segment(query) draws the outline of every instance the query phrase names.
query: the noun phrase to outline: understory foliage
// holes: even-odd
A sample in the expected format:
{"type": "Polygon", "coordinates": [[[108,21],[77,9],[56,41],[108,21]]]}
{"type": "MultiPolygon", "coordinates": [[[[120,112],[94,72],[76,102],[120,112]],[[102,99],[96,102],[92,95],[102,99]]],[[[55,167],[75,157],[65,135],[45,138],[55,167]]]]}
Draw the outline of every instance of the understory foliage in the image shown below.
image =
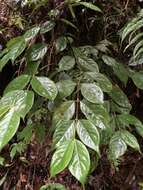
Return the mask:
{"type": "MultiPolygon", "coordinates": [[[[84,185],[88,176],[95,169],[93,165],[101,158],[103,145],[107,147],[107,152],[108,158],[113,166],[117,169],[122,157],[129,147],[142,154],[136,135],[137,133],[143,138],[143,123],[137,118],[131,114],[132,106],[124,90],[130,79],[139,89],[143,89],[143,72],[133,69],[138,64],[142,64],[143,56],[142,26],[143,10],[120,31],[122,46],[126,45],[125,52],[129,47],[133,52],[129,66],[124,64],[116,58],[112,52],[113,44],[108,40],[103,38],[95,44],[79,45],[76,40],[76,35],[79,29],[77,25],[77,11],[89,12],[91,11],[95,12],[97,18],[103,16],[102,8],[94,3],[77,0],[66,0],[64,1],[56,1],[56,8],[49,10],[47,18],[29,27],[22,35],[10,39],[0,53],[0,71],[2,71],[6,65],[11,64],[19,69],[17,74],[6,87],[0,100],[0,150],[2,151],[9,142],[11,146],[10,156],[12,160],[19,153],[23,153],[35,134],[38,143],[42,143],[46,135],[47,128],[51,128],[50,132],[52,135],[52,148],[53,154],[50,167],[50,175],[53,177],[68,168],[71,174],[83,185],[84,185]]],[[[36,11],[39,7],[46,6],[51,2],[45,1],[23,1],[22,6],[28,6],[36,11]]],[[[56,183],[54,188],[65,189],[62,185],[56,183]]],[[[4,164],[4,158],[0,157],[1,164],[4,164]]],[[[42,186],[41,190],[47,189],[47,186],[42,186]]]]}

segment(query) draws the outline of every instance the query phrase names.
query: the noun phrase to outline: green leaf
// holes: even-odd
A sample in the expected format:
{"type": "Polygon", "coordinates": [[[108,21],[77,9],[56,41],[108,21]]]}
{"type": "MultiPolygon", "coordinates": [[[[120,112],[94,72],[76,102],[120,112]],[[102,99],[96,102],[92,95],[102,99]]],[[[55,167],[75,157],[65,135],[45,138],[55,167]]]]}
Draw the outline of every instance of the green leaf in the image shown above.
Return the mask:
{"type": "Polygon", "coordinates": [[[74,140],[68,140],[70,141],[66,141],[59,146],[54,154],[52,158],[51,164],[50,171],[52,177],[64,170],[68,165],[72,157],[74,148],[74,140]]]}
{"type": "Polygon", "coordinates": [[[2,71],[3,67],[7,64],[10,59],[10,57],[11,57],[9,53],[5,54],[7,55],[4,55],[0,61],[0,71],[2,71]]]}
{"type": "Polygon", "coordinates": [[[112,90],[110,90],[112,91],[108,93],[109,95],[116,104],[124,108],[128,108],[126,109],[131,110],[131,108],[132,108],[130,103],[129,102],[128,98],[127,97],[121,89],[117,86],[113,86],[112,90]]]}
{"type": "Polygon", "coordinates": [[[135,72],[131,77],[134,83],[139,89],[143,89],[143,72],[141,71],[139,72],[135,72]]]}
{"type": "Polygon", "coordinates": [[[69,70],[73,68],[75,64],[75,58],[71,56],[63,56],[59,63],[59,70],[61,71],[65,71],[69,70]]]}
{"type": "Polygon", "coordinates": [[[13,63],[17,57],[24,51],[27,45],[25,40],[24,37],[20,36],[22,37],[17,37],[12,39],[7,43],[7,47],[9,51],[8,53],[10,58],[13,63]]]}
{"type": "Polygon", "coordinates": [[[36,93],[43,97],[47,98],[51,100],[54,100],[56,98],[57,94],[57,89],[55,83],[53,81],[46,77],[41,77],[41,76],[39,77],[33,77],[32,81],[31,82],[32,87],[36,93]]]}
{"type": "Polygon", "coordinates": [[[128,114],[119,114],[121,115],[117,115],[117,119],[118,119],[120,123],[126,126],[133,125],[136,127],[136,131],[143,137],[143,125],[141,121],[139,119],[132,115],[128,114]]]}
{"type": "Polygon", "coordinates": [[[88,104],[86,103],[88,102],[83,103],[85,102],[80,102],[80,108],[83,113],[86,117],[87,119],[91,120],[94,124],[96,126],[101,129],[105,129],[108,124],[110,120],[109,116],[105,109],[102,105],[98,105],[96,104],[93,106],[92,106],[88,104]]]}
{"type": "Polygon", "coordinates": [[[98,12],[102,12],[100,8],[91,3],[85,2],[79,2],[79,5],[83,5],[85,7],[98,12]]]}
{"type": "Polygon", "coordinates": [[[99,69],[97,63],[92,59],[85,56],[79,56],[78,58],[77,56],[79,66],[85,71],[99,72],[99,69]]]}
{"type": "Polygon", "coordinates": [[[40,190],[67,190],[62,184],[56,183],[48,183],[48,185],[45,185],[40,188],[40,190]]]}
{"type": "Polygon", "coordinates": [[[26,41],[29,41],[35,37],[36,37],[40,30],[40,27],[38,26],[36,26],[32,28],[27,31],[26,32],[23,36],[26,41]]]}
{"type": "Polygon", "coordinates": [[[27,113],[28,113],[32,106],[34,101],[34,95],[32,91],[14,90],[16,91],[11,91],[5,94],[0,100],[0,104],[2,108],[8,106],[9,108],[14,109],[17,114],[18,115],[23,118],[24,118],[27,113]]]}
{"type": "Polygon", "coordinates": [[[5,94],[8,92],[15,90],[21,90],[25,88],[29,82],[31,77],[27,75],[21,75],[17,77],[9,83],[4,91],[4,95],[5,94]]]}
{"type": "Polygon", "coordinates": [[[122,131],[121,132],[121,136],[124,141],[127,145],[140,152],[140,148],[137,140],[136,137],[129,132],[125,130],[124,130],[122,131]]]}
{"type": "Polygon", "coordinates": [[[25,68],[24,73],[24,74],[31,75],[32,75],[32,76],[37,74],[37,71],[40,64],[40,61],[36,61],[38,62],[28,62],[25,68]]]}
{"type": "Polygon", "coordinates": [[[2,58],[7,52],[8,54],[8,49],[6,48],[0,51],[0,58],[2,58]]]}
{"type": "Polygon", "coordinates": [[[126,151],[127,150],[127,146],[123,139],[121,138],[118,132],[117,133],[116,132],[114,136],[112,136],[112,137],[109,144],[109,158],[112,160],[117,159],[123,155],[126,151]]]}
{"type": "Polygon", "coordinates": [[[83,120],[78,120],[76,124],[76,129],[79,137],[84,144],[90,148],[94,150],[100,155],[99,147],[100,139],[99,133],[96,127],[93,123],[88,120],[84,120],[82,119],[83,120]]]}
{"type": "Polygon", "coordinates": [[[85,183],[87,176],[89,172],[90,166],[90,158],[89,153],[87,149],[84,144],[79,141],[80,140],[75,140],[74,146],[74,150],[72,158],[72,160],[71,160],[69,165],[69,169],[72,175],[79,181],[83,184],[85,183]]]}
{"type": "Polygon", "coordinates": [[[56,25],[55,22],[51,21],[47,21],[41,25],[40,33],[43,34],[44,34],[52,30],[55,26],[56,25]]]}
{"type": "Polygon", "coordinates": [[[73,139],[75,136],[75,122],[71,120],[67,121],[63,121],[63,120],[61,121],[57,124],[55,132],[54,131],[53,142],[54,146],[58,147],[59,145],[60,147],[61,143],[65,142],[67,140],[73,139]]]}
{"type": "Polygon", "coordinates": [[[60,121],[61,120],[70,120],[73,116],[75,113],[75,102],[73,101],[67,101],[63,103],[55,110],[53,118],[54,125],[60,121]]]}
{"type": "Polygon", "coordinates": [[[85,74],[92,79],[96,81],[104,92],[110,92],[112,89],[112,84],[108,78],[103,74],[96,72],[86,72],[85,74]]]}
{"type": "Polygon", "coordinates": [[[142,18],[141,21],[139,16],[139,18],[137,17],[133,19],[127,24],[127,25],[122,32],[121,37],[122,37],[122,41],[125,40],[126,37],[130,34],[132,33],[130,32],[134,32],[141,28],[143,25],[142,18]]]}
{"type": "Polygon", "coordinates": [[[43,59],[43,58],[45,55],[47,51],[47,45],[46,44],[38,43],[39,44],[35,44],[30,47],[27,52],[27,58],[28,62],[37,61],[43,59]]]}
{"type": "Polygon", "coordinates": [[[89,102],[96,103],[103,103],[104,96],[102,91],[99,86],[95,85],[97,84],[87,83],[83,83],[81,86],[81,92],[84,98],[88,100],[89,102]]]}
{"type": "Polygon", "coordinates": [[[60,96],[60,97],[64,98],[62,97],[67,97],[71,95],[74,90],[76,86],[76,83],[72,82],[74,81],[68,80],[61,80],[60,82],[56,83],[57,88],[60,96]]]}
{"type": "Polygon", "coordinates": [[[17,130],[20,123],[20,119],[18,115],[16,114],[14,109],[12,108],[3,118],[0,122],[0,150],[8,143],[15,134],[17,130]]]}
{"type": "Polygon", "coordinates": [[[112,67],[115,75],[119,78],[120,82],[121,80],[126,86],[128,79],[128,73],[126,68],[123,64],[118,62],[114,59],[113,58],[106,55],[103,55],[102,58],[104,62],[104,63],[112,67]]]}
{"type": "Polygon", "coordinates": [[[66,49],[67,45],[67,41],[66,37],[62,36],[58,38],[55,43],[56,52],[58,53],[61,52],[66,49]]]}

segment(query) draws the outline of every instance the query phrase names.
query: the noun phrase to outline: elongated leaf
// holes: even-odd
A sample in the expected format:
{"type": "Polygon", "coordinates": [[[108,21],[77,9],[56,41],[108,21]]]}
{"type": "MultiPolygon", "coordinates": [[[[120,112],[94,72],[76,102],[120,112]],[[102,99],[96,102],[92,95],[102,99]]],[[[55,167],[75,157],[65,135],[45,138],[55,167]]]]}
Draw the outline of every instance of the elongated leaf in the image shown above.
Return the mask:
{"type": "Polygon", "coordinates": [[[56,25],[55,22],[51,21],[47,21],[41,25],[40,33],[43,34],[44,34],[52,30],[55,26],[56,25]]]}
{"type": "Polygon", "coordinates": [[[75,144],[74,140],[69,140],[71,141],[66,141],[58,147],[52,158],[51,164],[50,171],[52,177],[64,170],[68,165],[72,157],[74,148],[74,142],[75,144]]]}
{"type": "Polygon", "coordinates": [[[20,75],[20,76],[11,81],[6,88],[4,92],[4,94],[5,94],[10,91],[15,90],[21,90],[25,88],[29,82],[31,77],[27,75],[20,75]]]}
{"type": "Polygon", "coordinates": [[[57,89],[55,83],[53,81],[46,77],[41,77],[42,76],[38,77],[33,77],[32,81],[31,82],[32,87],[36,93],[40,95],[41,96],[42,96],[51,100],[54,100],[56,98],[57,94],[57,89]]]}
{"type": "Polygon", "coordinates": [[[91,3],[85,2],[79,2],[79,5],[83,5],[85,7],[98,12],[102,12],[100,8],[91,3]]]}
{"type": "Polygon", "coordinates": [[[86,72],[85,74],[92,79],[96,81],[97,81],[97,82],[101,88],[104,92],[110,92],[112,89],[112,84],[108,78],[104,75],[100,73],[96,72],[86,72]]]}
{"type": "Polygon", "coordinates": [[[18,115],[16,114],[14,109],[11,109],[4,117],[0,122],[0,150],[8,143],[15,134],[18,128],[20,121],[20,119],[18,115]]]}
{"type": "Polygon", "coordinates": [[[69,169],[72,175],[79,181],[83,184],[84,184],[90,168],[90,157],[88,151],[84,145],[85,144],[82,144],[79,140],[75,140],[74,147],[74,151],[73,153],[72,160],[71,160],[69,165],[69,169]]]}
{"type": "Polygon", "coordinates": [[[25,40],[24,37],[17,37],[12,39],[7,43],[7,47],[9,51],[8,53],[12,62],[14,62],[17,57],[24,51],[27,45],[25,40]]]}
{"type": "Polygon", "coordinates": [[[81,86],[81,92],[84,98],[88,100],[89,102],[96,103],[103,103],[104,96],[102,91],[99,86],[95,85],[97,84],[87,83],[83,83],[81,86]]]}
{"type": "Polygon", "coordinates": [[[140,21],[138,17],[137,17],[133,19],[132,20],[132,21],[128,23],[128,24],[124,29],[121,36],[122,38],[122,42],[131,32],[135,31],[134,32],[141,28],[143,25],[142,18],[140,21]]]}
{"type": "Polygon", "coordinates": [[[43,59],[43,58],[45,55],[47,51],[47,47],[46,44],[38,43],[39,44],[35,44],[30,47],[27,52],[27,58],[28,62],[37,61],[43,59]]]}
{"type": "Polygon", "coordinates": [[[136,137],[129,132],[125,130],[123,131],[121,131],[121,136],[124,141],[127,145],[140,152],[140,148],[137,140],[136,137]]]}
{"type": "Polygon", "coordinates": [[[4,55],[0,61],[0,71],[2,71],[3,67],[7,64],[10,59],[10,57],[11,57],[9,53],[5,54],[7,55],[4,55]]]}
{"type": "Polygon", "coordinates": [[[53,118],[53,125],[55,125],[61,120],[70,120],[73,116],[75,112],[75,102],[73,101],[67,101],[63,103],[55,110],[53,118]]]}
{"type": "Polygon", "coordinates": [[[100,155],[99,147],[100,139],[99,133],[96,127],[93,123],[88,120],[80,120],[78,121],[77,121],[76,125],[76,129],[79,137],[84,144],[90,148],[94,150],[100,155]]]}
{"type": "Polygon", "coordinates": [[[39,32],[40,31],[40,27],[38,26],[36,26],[32,28],[27,31],[26,32],[23,37],[24,37],[25,40],[28,41],[34,38],[35,36],[36,38],[36,36],[39,32]]]}
{"type": "Polygon", "coordinates": [[[132,79],[134,83],[139,89],[143,89],[143,72],[141,71],[139,72],[134,72],[136,73],[132,75],[132,79]]]}
{"type": "Polygon", "coordinates": [[[75,58],[71,56],[63,56],[59,63],[59,69],[60,71],[64,71],[65,69],[65,71],[69,70],[73,68],[75,64],[75,58]]]}
{"type": "Polygon", "coordinates": [[[126,85],[126,84],[128,80],[128,73],[126,67],[121,63],[117,61],[111,57],[106,55],[103,55],[102,58],[105,64],[106,64],[112,67],[115,74],[119,79],[121,81],[126,85]]]}
{"type": "Polygon", "coordinates": [[[137,34],[134,38],[133,37],[127,46],[126,47],[124,51],[124,52],[132,45],[137,41],[143,36],[143,33],[141,33],[137,34]]]}
{"type": "Polygon", "coordinates": [[[76,85],[77,84],[70,80],[61,80],[60,82],[56,83],[56,84],[60,97],[67,97],[71,95],[75,88],[76,85]]]}
{"type": "Polygon", "coordinates": [[[66,141],[67,140],[73,139],[75,135],[75,122],[71,120],[67,121],[63,121],[63,120],[61,121],[57,124],[56,129],[54,133],[53,140],[53,144],[57,146],[56,147],[60,146],[61,144],[62,143],[66,141]]]}
{"type": "Polygon", "coordinates": [[[143,137],[143,125],[141,121],[139,119],[132,115],[128,114],[121,114],[117,116],[117,118],[121,124],[126,125],[124,126],[134,125],[136,127],[136,131],[143,137]]]}
{"type": "Polygon", "coordinates": [[[132,108],[130,103],[129,102],[128,98],[127,97],[121,89],[117,86],[113,86],[112,90],[110,90],[112,91],[108,93],[109,95],[113,100],[113,101],[117,103],[117,105],[122,106],[120,107],[127,108],[128,110],[132,110],[130,109],[132,108]]]}

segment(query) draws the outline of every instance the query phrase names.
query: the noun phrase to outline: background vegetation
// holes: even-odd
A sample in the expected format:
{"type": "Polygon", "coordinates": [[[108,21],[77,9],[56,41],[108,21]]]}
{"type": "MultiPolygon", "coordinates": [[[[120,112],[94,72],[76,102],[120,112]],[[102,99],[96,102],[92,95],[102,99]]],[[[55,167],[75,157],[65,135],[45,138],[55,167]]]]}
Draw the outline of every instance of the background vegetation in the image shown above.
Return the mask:
{"type": "Polygon", "coordinates": [[[143,105],[142,101],[143,79],[142,63],[143,57],[143,42],[142,37],[143,17],[142,2],[136,0],[118,1],[92,0],[88,1],[76,0],[22,0],[16,1],[0,0],[0,79],[1,83],[0,88],[0,174],[1,178],[0,183],[1,188],[5,190],[20,190],[25,189],[29,190],[68,189],[72,190],[77,189],[98,189],[124,190],[128,189],[137,190],[143,188],[142,159],[143,138],[142,109],[143,105]]]}

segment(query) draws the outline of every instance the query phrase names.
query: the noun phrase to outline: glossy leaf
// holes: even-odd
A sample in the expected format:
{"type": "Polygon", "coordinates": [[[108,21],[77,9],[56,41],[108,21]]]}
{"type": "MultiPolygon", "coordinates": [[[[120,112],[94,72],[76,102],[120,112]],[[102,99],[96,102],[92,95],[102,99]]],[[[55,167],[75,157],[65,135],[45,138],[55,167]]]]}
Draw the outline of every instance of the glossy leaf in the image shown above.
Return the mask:
{"type": "Polygon", "coordinates": [[[56,129],[54,133],[53,140],[53,144],[57,146],[56,147],[61,145],[61,143],[65,142],[67,140],[73,139],[75,135],[75,122],[71,120],[67,121],[64,121],[62,120],[57,124],[56,129]]]}
{"type": "Polygon", "coordinates": [[[18,115],[16,114],[14,109],[12,108],[2,119],[0,122],[0,150],[8,143],[15,134],[18,128],[20,121],[20,119],[18,115]]]}
{"type": "Polygon", "coordinates": [[[109,120],[109,116],[108,113],[107,113],[102,105],[98,105],[96,104],[93,108],[92,106],[87,104],[86,102],[84,103],[85,102],[80,102],[80,108],[83,113],[86,117],[87,119],[91,120],[94,124],[96,126],[101,129],[105,129],[108,124],[110,119],[109,120]]]}
{"type": "Polygon", "coordinates": [[[77,54],[77,58],[79,66],[83,69],[81,70],[88,71],[99,72],[99,69],[97,63],[92,59],[85,56],[80,56],[82,55],[78,56],[77,54]]]}
{"type": "Polygon", "coordinates": [[[51,21],[47,21],[41,25],[40,33],[43,34],[44,34],[52,30],[55,26],[55,22],[51,21]]]}
{"type": "Polygon", "coordinates": [[[94,150],[100,155],[99,147],[100,139],[99,133],[96,127],[93,123],[88,120],[78,120],[76,124],[76,129],[79,137],[84,144],[90,148],[94,150]]]}
{"type": "Polygon", "coordinates": [[[17,57],[24,51],[27,45],[25,40],[24,37],[17,37],[12,39],[7,43],[7,47],[9,51],[8,53],[10,58],[13,63],[17,57]]]}
{"type": "Polygon", "coordinates": [[[74,150],[73,154],[72,159],[70,162],[69,167],[69,169],[72,175],[79,181],[83,184],[85,183],[86,179],[87,176],[90,168],[90,157],[87,149],[84,144],[79,141],[80,140],[75,140],[74,145],[74,150]]]}
{"type": "Polygon", "coordinates": [[[46,44],[38,43],[39,44],[35,44],[30,47],[27,52],[27,58],[28,62],[37,61],[43,59],[43,58],[45,55],[47,51],[47,47],[46,44]]]}
{"type": "Polygon", "coordinates": [[[71,95],[75,88],[76,87],[76,83],[72,82],[74,81],[68,80],[62,80],[57,83],[56,84],[60,97],[67,97],[71,95]]]}
{"type": "Polygon", "coordinates": [[[32,28],[27,31],[26,32],[23,37],[24,37],[25,40],[28,41],[34,38],[35,36],[36,38],[36,36],[39,32],[40,31],[40,27],[38,26],[36,26],[32,28]]]}
{"type": "Polygon", "coordinates": [[[7,55],[4,55],[0,61],[0,71],[2,71],[3,67],[7,64],[11,57],[9,53],[5,54],[7,55]]]}
{"type": "Polygon", "coordinates": [[[127,145],[140,152],[140,148],[137,140],[136,137],[129,132],[125,130],[123,131],[121,131],[121,136],[124,141],[127,145]]]}
{"type": "Polygon", "coordinates": [[[23,118],[24,118],[27,113],[28,113],[32,106],[34,101],[34,95],[32,91],[14,90],[16,91],[11,91],[5,94],[0,100],[0,104],[3,108],[3,106],[7,106],[12,109],[14,109],[17,114],[18,115],[23,118]]]}
{"type": "Polygon", "coordinates": [[[96,81],[104,92],[110,92],[112,89],[112,84],[108,78],[103,74],[96,72],[86,72],[85,74],[92,79],[96,81]]]}
{"type": "Polygon", "coordinates": [[[84,98],[88,100],[89,102],[96,103],[103,103],[104,96],[102,91],[99,86],[95,85],[97,84],[87,83],[83,83],[81,86],[81,92],[84,98]]]}
{"type": "Polygon", "coordinates": [[[109,145],[109,156],[111,160],[117,159],[125,153],[127,149],[127,145],[126,144],[117,132],[111,139],[109,145]]]}
{"type": "Polygon", "coordinates": [[[36,93],[43,97],[47,98],[51,100],[54,100],[56,98],[57,94],[57,89],[55,83],[53,81],[46,77],[41,77],[41,76],[39,77],[33,77],[32,81],[31,82],[32,87],[36,93]]]}
{"type": "Polygon", "coordinates": [[[59,70],[61,71],[65,71],[69,70],[73,68],[75,64],[75,58],[71,56],[63,56],[59,63],[59,70]]]}
{"type": "Polygon", "coordinates": [[[14,90],[21,90],[25,88],[29,82],[31,77],[27,75],[21,75],[17,77],[9,83],[4,91],[4,94],[6,94],[6,93],[11,91],[14,90]]]}
{"type": "Polygon", "coordinates": [[[70,141],[66,141],[59,146],[56,150],[52,158],[51,164],[50,171],[52,177],[64,170],[68,165],[72,157],[74,148],[74,144],[75,144],[74,140],[68,140],[70,141]]]}

